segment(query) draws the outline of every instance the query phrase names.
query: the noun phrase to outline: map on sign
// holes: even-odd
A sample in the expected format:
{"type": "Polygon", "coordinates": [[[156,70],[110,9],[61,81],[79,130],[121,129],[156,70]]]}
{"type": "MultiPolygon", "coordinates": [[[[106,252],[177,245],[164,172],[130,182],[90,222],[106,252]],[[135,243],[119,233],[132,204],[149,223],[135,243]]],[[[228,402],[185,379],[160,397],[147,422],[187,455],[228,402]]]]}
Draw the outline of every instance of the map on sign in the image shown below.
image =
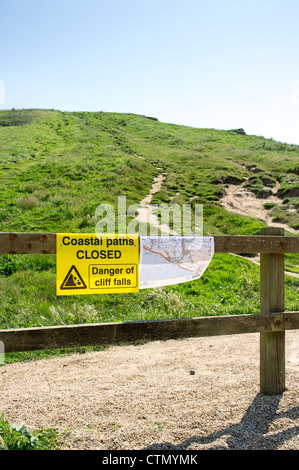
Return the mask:
{"type": "Polygon", "coordinates": [[[201,276],[209,264],[214,254],[214,237],[187,236],[140,236],[140,243],[139,289],[171,285],[191,281],[197,279],[201,276]]]}

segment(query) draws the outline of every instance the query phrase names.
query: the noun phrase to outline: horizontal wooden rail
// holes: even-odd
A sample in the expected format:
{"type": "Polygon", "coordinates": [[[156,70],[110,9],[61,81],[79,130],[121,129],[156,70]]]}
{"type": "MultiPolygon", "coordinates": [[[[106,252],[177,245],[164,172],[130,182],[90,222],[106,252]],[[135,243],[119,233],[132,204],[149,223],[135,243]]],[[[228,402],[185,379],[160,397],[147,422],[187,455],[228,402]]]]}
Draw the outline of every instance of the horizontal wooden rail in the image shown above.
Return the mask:
{"type": "Polygon", "coordinates": [[[128,343],[187,338],[265,332],[275,332],[299,328],[299,312],[280,312],[276,313],[236,315],[157,320],[73,325],[66,326],[40,327],[0,330],[0,340],[4,343],[5,353],[77,347],[128,343]]]}
{"type": "MultiPolygon", "coordinates": [[[[299,237],[275,236],[221,236],[214,236],[215,253],[278,253],[282,254],[289,253],[299,253],[299,237]]],[[[0,232],[0,254],[56,254],[56,233],[8,233],[0,232]]]]}

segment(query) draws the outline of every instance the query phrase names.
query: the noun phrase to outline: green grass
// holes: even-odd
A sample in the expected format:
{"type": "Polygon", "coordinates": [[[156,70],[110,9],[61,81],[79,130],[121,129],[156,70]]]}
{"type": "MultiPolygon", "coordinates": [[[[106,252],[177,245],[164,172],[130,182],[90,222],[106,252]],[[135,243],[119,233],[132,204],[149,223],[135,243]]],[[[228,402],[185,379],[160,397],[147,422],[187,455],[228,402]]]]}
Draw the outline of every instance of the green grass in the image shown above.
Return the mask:
{"type": "MultiPolygon", "coordinates": [[[[168,203],[203,205],[204,234],[257,235],[265,225],[264,221],[227,212],[218,201],[225,191],[225,185],[231,181],[247,181],[248,188],[261,197],[260,191],[270,191],[279,180],[285,204],[267,208],[278,219],[298,228],[298,199],[295,195],[298,177],[299,146],[282,143],[256,136],[249,136],[239,130],[223,131],[212,129],[199,129],[163,123],[134,114],[71,112],[31,110],[0,111],[0,230],[6,232],[94,232],[99,218],[95,212],[99,204],[107,203],[112,204],[117,215],[118,196],[126,196],[127,205],[136,204],[148,194],[154,177],[161,171],[166,176],[162,188],[153,198],[152,204],[168,203]]],[[[257,312],[259,307],[259,287],[258,268],[248,260],[229,255],[216,255],[202,278],[191,283],[159,289],[145,290],[135,294],[57,297],[55,290],[55,255],[2,255],[0,259],[0,328],[12,328],[94,322],[251,313],[257,312]]],[[[287,278],[286,285],[287,307],[292,310],[298,309],[298,279],[287,278]]],[[[286,255],[286,266],[289,271],[298,272],[299,254],[286,255]]],[[[8,361],[47,356],[49,352],[5,356],[8,361]]]]}
{"type": "MultiPolygon", "coordinates": [[[[0,173],[2,177],[0,184],[0,230],[5,231],[17,230],[30,231],[87,231],[95,227],[95,208],[101,203],[117,204],[117,195],[126,196],[128,205],[139,202],[149,191],[153,178],[161,167],[166,177],[162,190],[154,196],[153,203],[169,202],[190,203],[196,197],[196,202],[209,207],[217,202],[225,190],[225,183],[234,177],[242,181],[246,178],[251,178],[248,182],[249,188],[258,195],[262,188],[262,184],[268,185],[268,193],[278,179],[281,183],[281,193],[284,198],[291,197],[298,186],[297,170],[298,166],[299,147],[268,140],[261,137],[243,135],[236,132],[199,129],[162,123],[146,119],[139,115],[110,113],[71,113],[46,110],[0,111],[0,173]],[[256,173],[252,175],[252,167],[256,173]]],[[[291,217],[290,224],[298,223],[298,213],[297,222],[291,217]]],[[[287,218],[289,213],[283,208],[287,218]]]]}
{"type": "Polygon", "coordinates": [[[1,147],[0,152],[0,171],[2,176],[0,184],[1,193],[0,200],[0,223],[2,231],[68,231],[72,232],[80,230],[86,231],[95,225],[94,219],[96,208],[100,203],[116,204],[118,194],[126,196],[128,204],[135,202],[141,197],[146,195],[146,191],[157,171],[154,167],[140,159],[134,158],[117,143],[114,134],[106,129],[105,123],[96,115],[91,118],[93,125],[79,114],[39,111],[35,111],[32,120],[29,124],[0,128],[1,147]],[[130,183],[134,176],[134,185],[130,183]]]}
{"type": "Polygon", "coordinates": [[[19,425],[12,425],[2,416],[0,416],[0,450],[54,450],[58,449],[60,444],[58,440],[58,432],[52,429],[41,429],[30,432],[25,424],[19,425]]]}

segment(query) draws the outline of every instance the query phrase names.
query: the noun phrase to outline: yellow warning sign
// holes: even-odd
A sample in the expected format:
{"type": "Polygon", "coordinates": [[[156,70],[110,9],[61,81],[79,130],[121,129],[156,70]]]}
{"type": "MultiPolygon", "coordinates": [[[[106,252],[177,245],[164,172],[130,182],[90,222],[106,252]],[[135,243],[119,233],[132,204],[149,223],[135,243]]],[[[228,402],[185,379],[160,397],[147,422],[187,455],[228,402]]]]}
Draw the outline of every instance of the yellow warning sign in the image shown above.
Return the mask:
{"type": "Polygon", "coordinates": [[[139,291],[139,239],[138,234],[129,235],[109,234],[74,234],[65,233],[56,235],[56,291],[57,295],[76,295],[91,294],[135,292],[139,291]]]}

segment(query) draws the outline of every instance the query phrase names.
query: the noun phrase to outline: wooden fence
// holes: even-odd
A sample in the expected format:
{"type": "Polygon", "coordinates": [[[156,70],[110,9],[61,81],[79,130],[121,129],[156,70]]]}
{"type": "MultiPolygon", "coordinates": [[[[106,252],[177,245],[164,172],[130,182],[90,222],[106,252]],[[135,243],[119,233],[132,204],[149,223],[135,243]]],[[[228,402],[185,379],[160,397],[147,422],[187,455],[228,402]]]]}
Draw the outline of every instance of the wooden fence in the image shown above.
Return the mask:
{"type": "MultiPolygon", "coordinates": [[[[260,253],[260,314],[220,316],[141,321],[120,322],[59,326],[10,329],[0,330],[0,340],[5,344],[5,352],[15,352],[74,347],[115,344],[135,342],[209,336],[254,333],[260,333],[260,391],[269,394],[282,393],[285,389],[285,330],[299,329],[299,312],[285,312],[284,275],[284,254],[289,253],[299,253],[299,237],[284,237],[284,229],[269,227],[262,230],[260,236],[214,236],[215,253],[260,253]]],[[[56,234],[24,233],[0,233],[0,254],[56,254],[56,234]]]]}

